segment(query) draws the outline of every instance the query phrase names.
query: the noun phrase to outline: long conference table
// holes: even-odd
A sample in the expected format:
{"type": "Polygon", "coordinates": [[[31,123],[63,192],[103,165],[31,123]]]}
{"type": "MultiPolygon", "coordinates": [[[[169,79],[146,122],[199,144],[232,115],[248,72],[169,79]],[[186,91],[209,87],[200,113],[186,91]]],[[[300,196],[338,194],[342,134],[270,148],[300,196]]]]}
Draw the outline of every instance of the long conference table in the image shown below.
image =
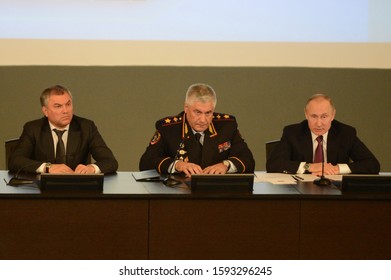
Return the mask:
{"type": "MultiPolygon", "coordinates": [[[[391,259],[391,194],[347,195],[334,187],[319,187],[310,182],[278,185],[265,182],[255,182],[252,194],[194,193],[185,183],[172,189],[159,182],[135,182],[131,172],[119,172],[105,177],[103,194],[88,193],[78,194],[41,194],[39,189],[26,186],[10,187],[1,179],[0,188],[0,259],[90,259],[94,260],[107,259],[183,259],[282,259],[287,260],[304,259],[391,259]]],[[[3,178],[8,181],[12,176],[6,171],[0,171],[3,178]]]]}

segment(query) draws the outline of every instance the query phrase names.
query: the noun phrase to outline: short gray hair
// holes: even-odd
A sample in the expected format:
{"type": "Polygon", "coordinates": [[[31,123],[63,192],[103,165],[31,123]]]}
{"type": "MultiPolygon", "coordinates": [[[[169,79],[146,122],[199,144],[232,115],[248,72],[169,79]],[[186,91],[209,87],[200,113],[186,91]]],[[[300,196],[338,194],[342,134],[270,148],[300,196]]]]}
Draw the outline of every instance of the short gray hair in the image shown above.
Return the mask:
{"type": "Polygon", "coordinates": [[[198,83],[190,86],[187,91],[186,96],[185,103],[187,104],[191,104],[196,101],[202,102],[203,103],[212,102],[215,108],[217,101],[217,97],[215,92],[213,88],[206,84],[198,83]]]}
{"type": "Polygon", "coordinates": [[[53,94],[54,95],[62,95],[68,93],[72,100],[73,98],[71,92],[65,87],[60,85],[56,85],[45,89],[41,94],[40,98],[40,102],[42,107],[45,106],[45,107],[47,106],[49,97],[53,94]]]}

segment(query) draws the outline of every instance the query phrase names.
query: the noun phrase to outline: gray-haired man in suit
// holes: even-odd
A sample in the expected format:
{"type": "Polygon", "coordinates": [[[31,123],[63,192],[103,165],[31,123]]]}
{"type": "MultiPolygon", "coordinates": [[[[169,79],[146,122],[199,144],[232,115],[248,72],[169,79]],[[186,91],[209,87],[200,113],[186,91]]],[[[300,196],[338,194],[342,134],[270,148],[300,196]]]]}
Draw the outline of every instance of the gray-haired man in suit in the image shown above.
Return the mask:
{"type": "Polygon", "coordinates": [[[17,146],[10,159],[9,167],[10,171],[16,172],[21,171],[35,173],[73,173],[82,174],[105,173],[111,173],[116,171],[118,167],[118,163],[110,149],[108,148],[93,121],[73,115],[73,100],[71,92],[67,88],[57,85],[48,88],[43,91],[40,97],[41,106],[44,117],[39,119],[28,122],[25,124],[17,146]],[[90,154],[97,161],[92,164],[88,162],[90,154]]]}

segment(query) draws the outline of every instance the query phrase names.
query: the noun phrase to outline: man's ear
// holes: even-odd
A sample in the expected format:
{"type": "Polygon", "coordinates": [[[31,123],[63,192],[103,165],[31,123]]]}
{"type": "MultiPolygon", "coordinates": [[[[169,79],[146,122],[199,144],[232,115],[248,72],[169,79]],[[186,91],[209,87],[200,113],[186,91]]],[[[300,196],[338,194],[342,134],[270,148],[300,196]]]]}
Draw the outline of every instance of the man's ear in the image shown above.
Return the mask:
{"type": "Polygon", "coordinates": [[[336,114],[336,110],[334,110],[333,113],[332,118],[332,122],[334,119],[336,114]]]}
{"type": "Polygon", "coordinates": [[[44,115],[47,117],[47,107],[46,106],[42,106],[41,108],[44,115]]]}

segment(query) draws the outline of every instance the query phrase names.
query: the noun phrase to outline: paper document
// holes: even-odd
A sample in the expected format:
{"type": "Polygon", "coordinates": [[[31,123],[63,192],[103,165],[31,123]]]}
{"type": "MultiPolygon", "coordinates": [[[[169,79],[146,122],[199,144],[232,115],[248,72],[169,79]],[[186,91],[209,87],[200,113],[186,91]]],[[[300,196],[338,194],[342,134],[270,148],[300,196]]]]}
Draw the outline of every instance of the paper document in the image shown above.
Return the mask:
{"type": "MultiPolygon", "coordinates": [[[[314,180],[319,178],[320,177],[310,174],[296,174],[274,173],[267,173],[263,171],[256,171],[255,173],[254,182],[268,182],[274,184],[295,184],[299,181],[304,182],[313,182],[314,180]]],[[[331,180],[336,181],[342,181],[342,175],[326,175],[325,177],[331,180]]]]}
{"type": "Polygon", "coordinates": [[[296,184],[297,182],[290,174],[278,173],[269,173],[257,171],[256,170],[254,178],[254,182],[268,182],[274,184],[296,184]]]}

